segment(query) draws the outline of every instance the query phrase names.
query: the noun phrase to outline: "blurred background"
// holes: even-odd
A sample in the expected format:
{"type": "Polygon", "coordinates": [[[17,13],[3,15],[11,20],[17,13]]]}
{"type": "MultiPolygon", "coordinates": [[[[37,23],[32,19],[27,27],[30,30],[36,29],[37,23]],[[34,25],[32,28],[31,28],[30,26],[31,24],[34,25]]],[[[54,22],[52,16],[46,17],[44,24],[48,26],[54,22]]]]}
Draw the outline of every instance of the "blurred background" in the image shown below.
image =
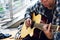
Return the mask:
{"type": "Polygon", "coordinates": [[[20,20],[24,18],[24,15],[27,8],[32,5],[32,6],[39,0],[0,0],[0,28],[2,26],[4,28],[9,27],[14,24],[20,20]]]}
{"type": "Polygon", "coordinates": [[[0,39],[1,40],[13,40],[15,39],[10,39],[13,38],[14,38],[16,34],[18,31],[18,27],[20,26],[21,22],[25,21],[24,20],[24,17],[26,9],[29,7],[34,5],[38,0],[0,0],[0,33],[6,34],[7,33],[12,35],[12,37],[10,38],[5,39],[0,39]]]}

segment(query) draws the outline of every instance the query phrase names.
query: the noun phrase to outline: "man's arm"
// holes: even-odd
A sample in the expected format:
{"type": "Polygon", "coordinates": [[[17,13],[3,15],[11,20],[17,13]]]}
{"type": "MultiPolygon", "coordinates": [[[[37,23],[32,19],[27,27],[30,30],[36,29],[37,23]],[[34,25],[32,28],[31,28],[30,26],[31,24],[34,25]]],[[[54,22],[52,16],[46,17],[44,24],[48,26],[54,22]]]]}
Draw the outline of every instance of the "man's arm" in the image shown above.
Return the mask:
{"type": "Polygon", "coordinates": [[[34,12],[38,13],[39,12],[40,13],[38,6],[39,8],[40,6],[41,5],[39,1],[38,1],[31,7],[27,8],[25,16],[25,19],[30,18],[31,18],[31,13],[34,12]]]}
{"type": "Polygon", "coordinates": [[[25,16],[26,21],[25,19],[25,22],[26,26],[30,26],[32,23],[32,19],[31,21],[32,15],[30,14],[35,13],[35,15],[38,11],[38,8],[40,4],[38,0],[37,3],[36,3],[31,7],[27,8],[25,16]]]}

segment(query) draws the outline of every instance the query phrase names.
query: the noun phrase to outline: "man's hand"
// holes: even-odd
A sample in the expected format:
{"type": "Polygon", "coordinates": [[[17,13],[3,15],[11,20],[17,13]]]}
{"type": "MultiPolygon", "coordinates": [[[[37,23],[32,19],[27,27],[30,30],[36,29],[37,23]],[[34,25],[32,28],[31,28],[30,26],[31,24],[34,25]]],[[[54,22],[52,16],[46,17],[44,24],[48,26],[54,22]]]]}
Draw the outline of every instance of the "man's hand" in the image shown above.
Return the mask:
{"type": "Polygon", "coordinates": [[[25,23],[27,27],[31,26],[32,22],[33,21],[29,18],[28,17],[25,21],[25,23]]]}
{"type": "Polygon", "coordinates": [[[49,24],[45,24],[43,27],[43,31],[50,40],[51,38],[52,40],[53,36],[51,29],[51,23],[49,24]]]}

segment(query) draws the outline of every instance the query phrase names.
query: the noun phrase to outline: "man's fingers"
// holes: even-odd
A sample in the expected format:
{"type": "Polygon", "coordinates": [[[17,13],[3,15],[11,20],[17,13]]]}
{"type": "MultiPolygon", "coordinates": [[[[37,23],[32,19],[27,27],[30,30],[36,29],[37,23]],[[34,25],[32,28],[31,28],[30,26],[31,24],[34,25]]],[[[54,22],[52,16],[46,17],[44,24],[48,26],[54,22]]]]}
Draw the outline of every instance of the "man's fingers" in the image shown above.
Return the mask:
{"type": "Polygon", "coordinates": [[[48,29],[50,32],[51,28],[51,22],[48,26],[48,29]]]}
{"type": "Polygon", "coordinates": [[[43,29],[43,30],[47,30],[47,28],[48,24],[44,24],[43,29]]]}
{"type": "Polygon", "coordinates": [[[30,20],[30,24],[32,24],[31,18],[30,20]]]}
{"type": "Polygon", "coordinates": [[[31,26],[32,23],[30,22],[32,22],[30,18],[26,19],[25,22],[26,26],[31,26]]]}

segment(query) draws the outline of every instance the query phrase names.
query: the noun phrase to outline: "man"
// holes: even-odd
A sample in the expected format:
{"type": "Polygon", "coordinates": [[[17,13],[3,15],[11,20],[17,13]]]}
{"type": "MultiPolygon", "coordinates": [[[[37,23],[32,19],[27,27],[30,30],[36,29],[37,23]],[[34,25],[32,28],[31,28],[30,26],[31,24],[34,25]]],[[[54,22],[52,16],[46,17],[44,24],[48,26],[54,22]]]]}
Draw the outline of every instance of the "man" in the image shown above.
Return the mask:
{"type": "Polygon", "coordinates": [[[48,39],[52,39],[52,33],[50,32],[50,26],[51,26],[51,24],[54,24],[54,25],[60,25],[60,5],[59,5],[60,4],[60,0],[39,0],[35,5],[27,9],[26,14],[25,14],[26,23],[27,25],[26,26],[31,26],[32,23],[32,20],[31,19],[32,17],[31,17],[32,12],[34,12],[37,15],[38,13],[46,17],[48,21],[47,24],[43,26],[43,30],[42,30],[44,33],[47,36],[48,39]],[[52,23],[50,24],[50,23],[52,23]],[[49,25],[48,24],[49,24],[49,25]],[[48,27],[48,28],[47,27],[48,27]]]}

